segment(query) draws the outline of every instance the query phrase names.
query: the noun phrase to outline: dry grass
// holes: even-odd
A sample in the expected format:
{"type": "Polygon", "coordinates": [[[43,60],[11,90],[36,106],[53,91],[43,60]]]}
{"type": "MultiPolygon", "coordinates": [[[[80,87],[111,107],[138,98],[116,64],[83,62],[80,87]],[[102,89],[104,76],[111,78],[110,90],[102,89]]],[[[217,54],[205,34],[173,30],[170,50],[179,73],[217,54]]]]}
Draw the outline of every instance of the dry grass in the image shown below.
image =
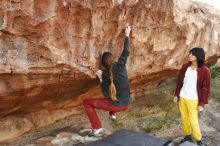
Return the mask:
{"type": "Polygon", "coordinates": [[[211,94],[212,92],[211,98],[213,98],[213,99],[218,101],[219,103],[220,101],[220,89],[219,91],[220,87],[220,67],[214,68],[216,67],[210,67],[212,79],[211,82],[211,94]]]}
{"type": "MultiPolygon", "coordinates": [[[[115,122],[114,127],[115,129],[122,128],[130,129],[140,131],[144,131],[148,133],[151,133],[160,132],[160,130],[164,130],[180,124],[180,116],[179,112],[178,105],[173,102],[173,91],[175,87],[175,80],[172,82],[166,83],[156,89],[152,89],[152,94],[145,95],[142,97],[136,100],[135,101],[130,109],[124,112],[119,113],[117,117],[118,117],[117,121],[115,122]]],[[[210,67],[212,75],[212,97],[210,97],[216,99],[214,100],[220,101],[220,67],[218,68],[214,68],[210,67]]]]}
{"type": "Polygon", "coordinates": [[[165,85],[167,86],[161,88],[165,88],[163,92],[159,91],[149,95],[146,95],[135,101],[130,109],[124,112],[118,114],[118,118],[114,125],[114,128],[123,128],[135,130],[140,131],[144,131],[148,133],[153,133],[163,129],[164,128],[168,128],[173,125],[171,124],[175,124],[179,123],[179,112],[178,107],[174,102],[173,104],[172,92],[173,92],[170,87],[174,87],[165,85]]]}

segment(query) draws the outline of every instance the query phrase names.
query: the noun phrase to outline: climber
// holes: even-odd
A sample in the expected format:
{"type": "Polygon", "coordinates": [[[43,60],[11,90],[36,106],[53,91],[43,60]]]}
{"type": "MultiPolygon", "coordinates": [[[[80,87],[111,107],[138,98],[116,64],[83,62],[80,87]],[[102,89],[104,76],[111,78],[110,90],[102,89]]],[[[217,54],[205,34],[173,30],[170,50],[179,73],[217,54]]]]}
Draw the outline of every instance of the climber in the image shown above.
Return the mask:
{"type": "Polygon", "coordinates": [[[205,59],[205,53],[203,49],[204,48],[194,48],[189,51],[189,62],[183,65],[181,69],[178,77],[177,84],[174,96],[174,102],[179,103],[179,110],[180,110],[183,129],[183,132],[185,136],[181,141],[181,143],[185,142],[186,141],[193,142],[192,136],[194,138],[199,146],[204,146],[203,142],[202,141],[202,135],[200,129],[198,117],[198,113],[204,110],[205,104],[209,103],[208,102],[208,98],[210,95],[210,77],[211,79],[210,70],[204,65],[205,59]]]}
{"type": "Polygon", "coordinates": [[[129,55],[130,40],[129,37],[131,29],[131,28],[128,24],[125,30],[125,35],[124,48],[121,55],[118,60],[119,61],[114,61],[114,56],[109,52],[104,52],[101,59],[101,64],[103,68],[102,70],[98,70],[96,73],[98,77],[100,80],[100,84],[104,98],[89,99],[85,99],[83,102],[85,109],[86,112],[91,123],[93,129],[92,130],[88,135],[90,137],[96,136],[100,136],[104,133],[104,129],[96,113],[95,109],[101,109],[107,111],[109,111],[109,118],[114,121],[116,120],[116,112],[127,110],[131,102],[130,92],[130,88],[126,66],[127,59],[129,55]]]}

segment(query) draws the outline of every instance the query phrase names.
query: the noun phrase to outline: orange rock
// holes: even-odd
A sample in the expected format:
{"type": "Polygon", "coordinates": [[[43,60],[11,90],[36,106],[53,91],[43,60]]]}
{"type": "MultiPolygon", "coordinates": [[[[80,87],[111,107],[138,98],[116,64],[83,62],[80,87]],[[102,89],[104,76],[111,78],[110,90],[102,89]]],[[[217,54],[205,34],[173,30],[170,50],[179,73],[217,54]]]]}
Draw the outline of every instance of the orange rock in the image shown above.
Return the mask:
{"type": "MultiPolygon", "coordinates": [[[[214,8],[200,3],[182,0],[165,1],[157,0],[142,1],[140,0],[107,0],[103,1],[97,0],[22,0],[4,0],[0,2],[0,74],[0,116],[20,114],[34,114],[43,110],[58,110],[61,108],[73,108],[77,109],[85,98],[102,96],[94,71],[99,68],[100,56],[104,51],[110,51],[114,54],[116,58],[121,54],[124,37],[124,25],[128,22],[132,27],[130,56],[127,63],[127,67],[131,81],[132,95],[138,95],[143,93],[134,94],[135,91],[142,92],[142,86],[153,87],[155,83],[165,79],[176,75],[179,68],[186,59],[189,50],[193,47],[205,47],[208,62],[215,62],[220,56],[220,45],[219,40],[220,28],[219,24],[220,18],[220,11],[214,8]]],[[[50,123],[54,122],[52,112],[45,123],[39,122],[35,128],[41,127],[50,123]]],[[[40,119],[37,115],[35,120],[40,119]]]]}

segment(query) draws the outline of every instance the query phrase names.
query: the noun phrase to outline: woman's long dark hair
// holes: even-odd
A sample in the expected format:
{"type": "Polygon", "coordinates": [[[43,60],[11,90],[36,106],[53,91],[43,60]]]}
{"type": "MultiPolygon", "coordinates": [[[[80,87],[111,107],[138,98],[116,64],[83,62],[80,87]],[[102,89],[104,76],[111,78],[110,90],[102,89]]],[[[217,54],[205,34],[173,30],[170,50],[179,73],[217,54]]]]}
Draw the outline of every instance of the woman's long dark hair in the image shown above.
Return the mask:
{"type": "Polygon", "coordinates": [[[112,100],[112,101],[116,101],[118,100],[116,96],[116,88],[113,82],[113,76],[112,67],[115,62],[114,63],[114,58],[112,54],[110,52],[106,52],[102,55],[102,59],[101,62],[103,66],[104,67],[109,71],[110,79],[111,82],[109,88],[109,93],[112,100]]]}
{"type": "Polygon", "coordinates": [[[196,48],[198,47],[192,49],[188,52],[191,54],[196,57],[197,61],[197,64],[199,68],[203,66],[205,63],[205,53],[203,48],[196,48]]]}

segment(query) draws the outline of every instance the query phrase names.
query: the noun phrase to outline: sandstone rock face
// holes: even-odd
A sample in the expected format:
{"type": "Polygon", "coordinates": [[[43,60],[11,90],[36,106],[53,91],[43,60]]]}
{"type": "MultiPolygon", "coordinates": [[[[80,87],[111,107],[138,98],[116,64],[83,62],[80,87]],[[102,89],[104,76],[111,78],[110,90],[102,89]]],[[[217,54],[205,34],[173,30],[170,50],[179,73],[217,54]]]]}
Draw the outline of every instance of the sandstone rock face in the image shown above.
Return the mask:
{"type": "Polygon", "coordinates": [[[25,122],[28,128],[20,128],[21,132],[16,133],[12,136],[5,131],[6,136],[0,141],[14,138],[30,130],[38,128],[48,124],[72,114],[79,114],[82,100],[89,97],[102,96],[98,86],[98,82],[95,78],[94,70],[99,69],[99,59],[101,54],[106,51],[110,51],[117,57],[121,54],[124,37],[124,26],[127,21],[132,27],[130,56],[127,65],[133,93],[138,92],[142,87],[153,83],[157,83],[166,78],[176,75],[177,71],[181,65],[186,59],[189,49],[193,47],[202,47],[206,50],[207,62],[216,61],[220,55],[220,11],[204,4],[189,1],[179,0],[106,0],[104,1],[98,0],[0,0],[0,7],[0,115],[3,121],[7,121],[7,116],[13,116],[19,119],[22,114],[28,117],[25,122]],[[36,119],[41,119],[43,122],[36,122],[36,119]],[[45,123],[44,122],[43,118],[47,119],[45,123]],[[63,112],[67,109],[67,113],[63,112]]]}

